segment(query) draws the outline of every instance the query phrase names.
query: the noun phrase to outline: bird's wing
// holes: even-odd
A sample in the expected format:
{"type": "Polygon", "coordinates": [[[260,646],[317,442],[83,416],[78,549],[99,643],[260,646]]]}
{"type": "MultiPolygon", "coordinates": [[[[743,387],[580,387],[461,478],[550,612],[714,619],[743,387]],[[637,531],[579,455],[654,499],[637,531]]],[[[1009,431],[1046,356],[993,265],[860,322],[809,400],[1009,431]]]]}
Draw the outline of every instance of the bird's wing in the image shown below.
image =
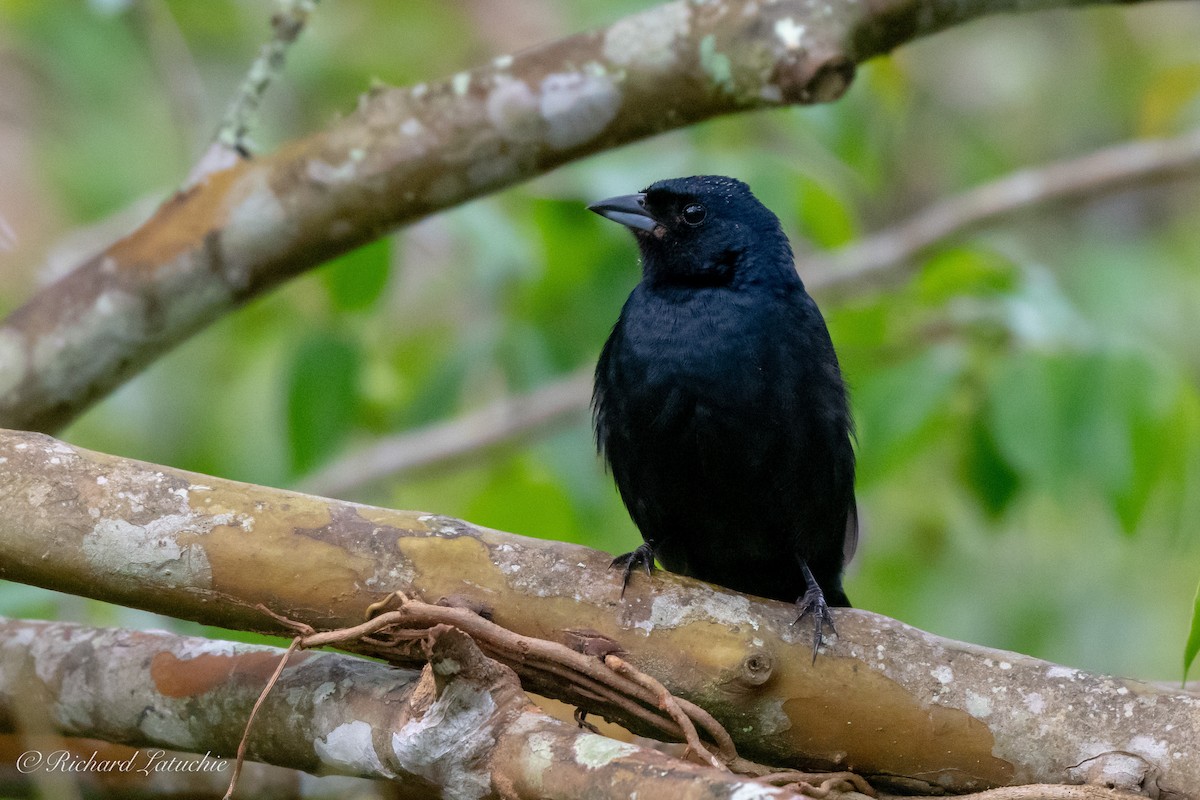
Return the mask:
{"type": "Polygon", "coordinates": [[[843,545],[843,564],[848,564],[852,559],[857,549],[859,538],[859,521],[858,517],[856,499],[852,497],[847,515],[843,545]]]}

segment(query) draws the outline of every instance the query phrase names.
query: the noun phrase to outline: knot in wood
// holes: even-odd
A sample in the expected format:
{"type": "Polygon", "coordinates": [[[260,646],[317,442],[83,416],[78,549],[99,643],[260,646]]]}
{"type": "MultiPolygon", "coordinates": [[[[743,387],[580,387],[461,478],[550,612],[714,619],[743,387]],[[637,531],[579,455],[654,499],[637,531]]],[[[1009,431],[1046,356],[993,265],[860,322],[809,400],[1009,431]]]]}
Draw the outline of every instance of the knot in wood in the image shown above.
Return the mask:
{"type": "Polygon", "coordinates": [[[1073,779],[1086,784],[1141,794],[1151,798],[1159,797],[1158,779],[1159,770],[1141,756],[1127,751],[1114,750],[1084,760],[1068,771],[1068,775],[1073,779]]]}
{"type": "Polygon", "coordinates": [[[792,103],[812,104],[832,101],[838,98],[848,89],[856,74],[856,67],[853,61],[843,54],[821,55],[802,52],[790,53],[778,61],[772,76],[772,82],[777,85],[785,102],[792,103]]]}
{"type": "Polygon", "coordinates": [[[773,661],[770,655],[764,651],[754,651],[742,661],[738,681],[748,686],[761,686],[770,678],[773,672],[773,661]]]}

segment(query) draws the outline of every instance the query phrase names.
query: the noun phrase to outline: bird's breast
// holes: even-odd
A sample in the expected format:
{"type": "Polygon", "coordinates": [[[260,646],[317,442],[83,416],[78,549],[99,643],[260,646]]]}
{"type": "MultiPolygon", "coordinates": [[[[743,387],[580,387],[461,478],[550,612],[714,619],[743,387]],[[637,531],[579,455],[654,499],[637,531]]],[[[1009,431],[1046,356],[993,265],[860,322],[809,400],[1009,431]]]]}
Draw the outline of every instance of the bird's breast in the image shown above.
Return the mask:
{"type": "Polygon", "coordinates": [[[762,340],[763,318],[771,309],[755,308],[734,292],[726,290],[691,291],[681,295],[664,295],[648,292],[627,310],[624,338],[630,360],[645,367],[643,379],[652,384],[689,387],[696,392],[716,382],[726,385],[739,377],[752,377],[763,372],[767,346],[788,347],[785,341],[770,345],[762,340]]]}

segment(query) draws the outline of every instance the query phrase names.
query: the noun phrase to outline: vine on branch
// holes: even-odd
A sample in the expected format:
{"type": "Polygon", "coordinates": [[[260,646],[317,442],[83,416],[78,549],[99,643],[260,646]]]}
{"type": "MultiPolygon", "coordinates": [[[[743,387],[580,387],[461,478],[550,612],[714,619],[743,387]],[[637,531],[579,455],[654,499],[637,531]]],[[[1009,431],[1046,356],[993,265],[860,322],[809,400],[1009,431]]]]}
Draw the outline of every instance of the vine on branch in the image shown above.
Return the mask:
{"type": "MultiPolygon", "coordinates": [[[[239,748],[236,765],[225,800],[233,795],[254,716],[283,671],[290,656],[297,650],[331,646],[353,649],[354,642],[367,642],[375,655],[393,654],[399,661],[410,664],[418,652],[428,660],[433,642],[441,632],[453,628],[468,635],[485,655],[509,666],[516,664],[544,672],[550,679],[572,683],[579,695],[621,709],[658,730],[664,738],[684,740],[688,745],[683,757],[714,768],[745,775],[822,799],[834,791],[854,791],[875,798],[876,792],[863,777],[847,771],[825,772],[782,771],[738,757],[734,743],[725,728],[703,709],[670,693],[660,682],[620,658],[620,645],[596,632],[568,634],[578,650],[556,642],[520,635],[487,619],[483,610],[454,605],[453,599],[434,605],[395,592],[366,608],[366,621],[353,627],[318,632],[310,625],[279,615],[262,605],[258,608],[280,624],[298,633],[251,711],[239,748]],[[701,731],[711,740],[707,744],[701,740],[701,731]]],[[[584,728],[581,712],[576,718],[584,728]]]]}

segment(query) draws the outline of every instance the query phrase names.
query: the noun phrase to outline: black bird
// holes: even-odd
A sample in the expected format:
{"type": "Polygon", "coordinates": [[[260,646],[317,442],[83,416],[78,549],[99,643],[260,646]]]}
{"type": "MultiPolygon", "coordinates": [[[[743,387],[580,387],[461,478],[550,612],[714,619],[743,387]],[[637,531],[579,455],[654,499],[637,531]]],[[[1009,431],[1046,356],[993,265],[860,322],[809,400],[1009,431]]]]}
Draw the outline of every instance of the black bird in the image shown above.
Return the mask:
{"type": "Polygon", "coordinates": [[[840,579],[857,541],[852,422],[840,368],[823,317],[796,273],[792,251],[777,217],[757,200],[745,183],[721,175],[661,180],[640,193],[603,200],[589,209],[632,230],[641,252],[642,279],[628,299],[601,354],[596,371],[593,404],[597,444],[609,464],[620,493],[645,543],[612,562],[625,571],[623,589],[638,566],[650,573],[655,557],[668,570],[762,597],[798,602],[801,618],[814,615],[814,659],[826,626],[834,630],[828,606],[850,606],[840,579]]]}

